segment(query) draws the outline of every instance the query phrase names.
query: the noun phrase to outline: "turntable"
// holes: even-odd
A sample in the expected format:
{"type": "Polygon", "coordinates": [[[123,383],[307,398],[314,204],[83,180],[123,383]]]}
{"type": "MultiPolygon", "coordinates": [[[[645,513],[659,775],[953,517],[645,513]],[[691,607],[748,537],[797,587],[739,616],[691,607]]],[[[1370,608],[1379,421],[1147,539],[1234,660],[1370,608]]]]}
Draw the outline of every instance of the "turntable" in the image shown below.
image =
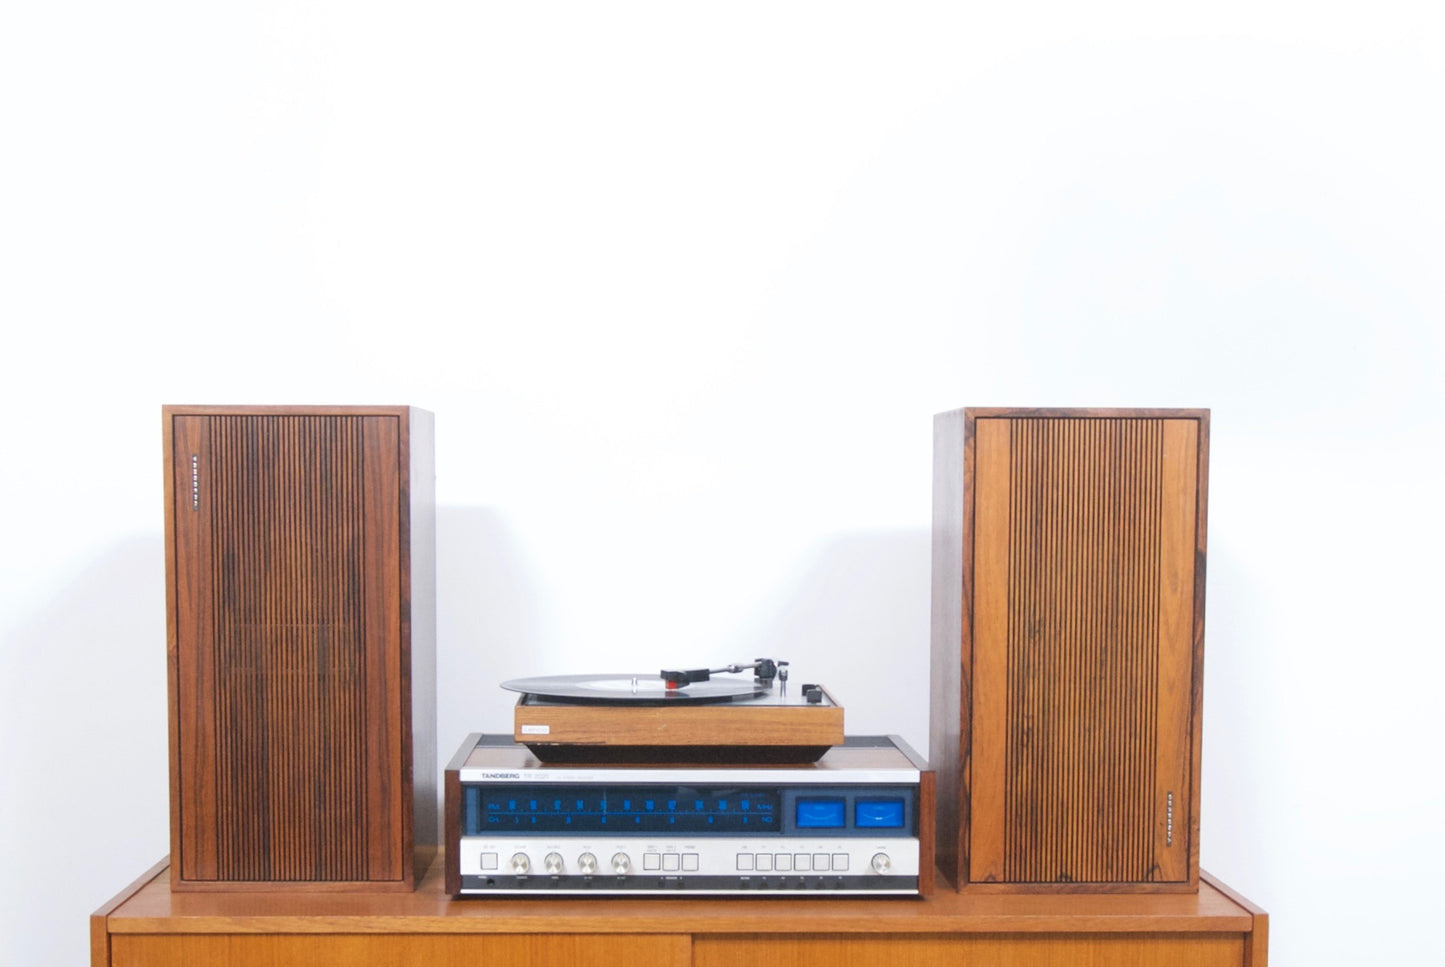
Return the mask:
{"type": "Polygon", "coordinates": [[[544,762],[812,762],[844,740],[843,709],[821,685],[809,684],[789,688],[787,661],[759,659],[714,669],[664,670],[655,675],[564,675],[511,680],[501,687],[522,693],[514,712],[514,738],[544,762]],[[752,672],[751,678],[717,678],[713,675],[752,672]]]}

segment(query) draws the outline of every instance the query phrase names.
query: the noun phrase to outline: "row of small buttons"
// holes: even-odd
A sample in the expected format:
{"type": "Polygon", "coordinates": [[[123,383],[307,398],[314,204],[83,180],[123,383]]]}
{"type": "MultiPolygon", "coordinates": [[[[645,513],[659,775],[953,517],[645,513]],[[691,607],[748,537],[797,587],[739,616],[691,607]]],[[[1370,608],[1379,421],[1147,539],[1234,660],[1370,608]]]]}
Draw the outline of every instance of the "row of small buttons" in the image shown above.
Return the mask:
{"type": "Polygon", "coordinates": [[[699,871],[699,854],[693,853],[680,854],[672,853],[659,854],[655,853],[644,853],[643,858],[643,870],[684,871],[699,871]]]}
{"type": "Polygon", "coordinates": [[[845,853],[828,854],[824,853],[780,853],[776,854],[762,853],[757,854],[741,853],[736,855],[737,871],[804,871],[837,871],[841,872],[849,870],[849,854],[845,853]]]}

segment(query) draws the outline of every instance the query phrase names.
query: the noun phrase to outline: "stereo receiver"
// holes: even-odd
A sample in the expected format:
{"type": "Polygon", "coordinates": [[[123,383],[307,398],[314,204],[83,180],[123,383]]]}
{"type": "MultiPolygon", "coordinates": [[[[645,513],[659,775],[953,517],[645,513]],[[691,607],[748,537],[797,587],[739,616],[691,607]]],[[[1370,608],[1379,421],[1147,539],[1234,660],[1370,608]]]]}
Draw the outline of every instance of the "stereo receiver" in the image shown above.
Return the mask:
{"type": "Polygon", "coordinates": [[[799,764],[547,765],[511,737],[470,735],[446,772],[447,888],[454,895],[839,894],[872,895],[928,893],[932,885],[933,774],[910,748],[896,737],[850,736],[815,762],[799,764]]]}

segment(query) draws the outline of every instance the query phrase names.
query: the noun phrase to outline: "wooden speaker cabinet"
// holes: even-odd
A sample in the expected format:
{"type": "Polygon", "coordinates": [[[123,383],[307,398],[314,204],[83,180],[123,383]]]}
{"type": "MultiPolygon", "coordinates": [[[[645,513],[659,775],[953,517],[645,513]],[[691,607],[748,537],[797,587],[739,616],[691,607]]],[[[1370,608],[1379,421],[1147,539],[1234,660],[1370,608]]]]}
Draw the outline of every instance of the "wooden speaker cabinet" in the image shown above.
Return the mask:
{"type": "Polygon", "coordinates": [[[172,886],[176,890],[410,890],[424,871],[437,844],[435,722],[435,590],[433,421],[430,412],[406,407],[247,407],[167,406],[163,410],[165,456],[172,886]]]}
{"type": "Polygon", "coordinates": [[[1198,890],[1198,833],[1208,436],[1208,410],[969,409],[940,414],[935,420],[931,728],[931,757],[938,772],[940,868],[963,890],[1010,892],[1180,892],[1198,890]]]}

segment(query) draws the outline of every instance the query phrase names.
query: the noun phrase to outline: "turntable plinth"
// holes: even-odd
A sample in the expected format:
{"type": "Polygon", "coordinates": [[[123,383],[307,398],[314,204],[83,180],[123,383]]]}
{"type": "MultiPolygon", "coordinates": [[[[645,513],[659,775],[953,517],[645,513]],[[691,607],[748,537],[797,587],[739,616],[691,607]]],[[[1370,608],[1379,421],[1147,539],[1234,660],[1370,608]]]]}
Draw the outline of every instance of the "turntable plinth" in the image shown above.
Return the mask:
{"type": "Polygon", "coordinates": [[[744,701],[671,705],[568,704],[525,695],[516,704],[514,737],[545,761],[652,761],[682,757],[722,760],[793,762],[813,761],[844,739],[843,710],[824,689],[821,703],[809,703],[801,694],[769,695],[744,701]]]}

